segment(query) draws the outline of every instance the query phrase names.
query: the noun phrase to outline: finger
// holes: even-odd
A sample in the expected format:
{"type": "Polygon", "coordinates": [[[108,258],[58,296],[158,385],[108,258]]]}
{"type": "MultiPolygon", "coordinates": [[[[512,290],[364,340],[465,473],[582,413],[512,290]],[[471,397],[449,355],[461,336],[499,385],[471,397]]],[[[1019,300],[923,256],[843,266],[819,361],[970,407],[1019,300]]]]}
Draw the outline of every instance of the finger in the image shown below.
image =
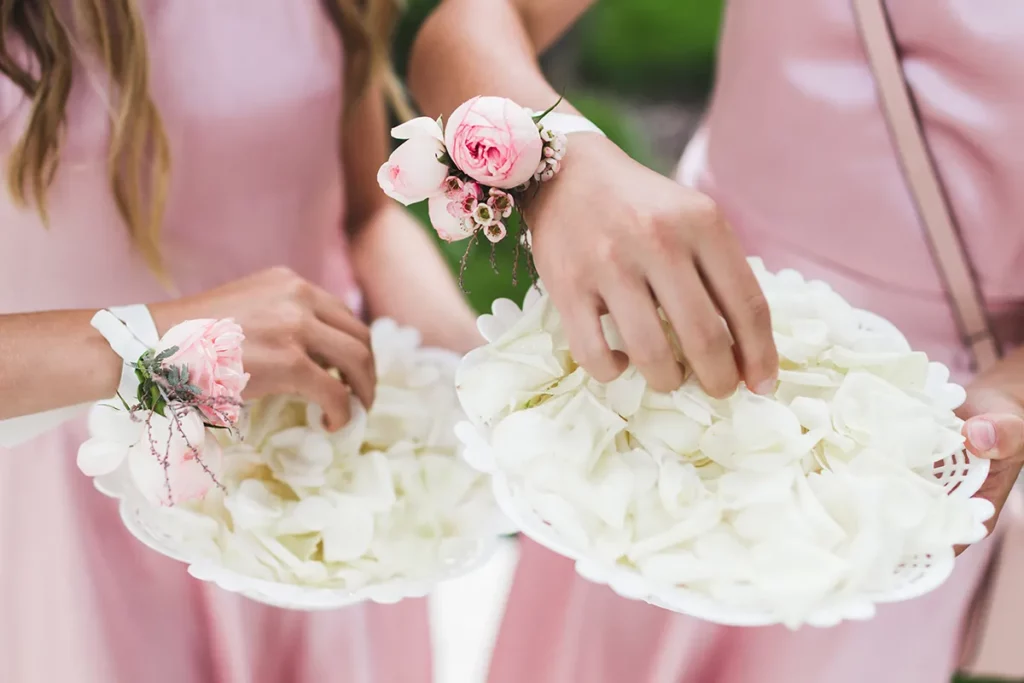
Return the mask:
{"type": "Polygon", "coordinates": [[[986,521],[985,525],[991,534],[995,527],[1002,509],[1014,487],[1019,475],[1023,461],[1019,459],[1013,460],[996,459],[991,461],[991,466],[985,481],[975,495],[976,498],[987,500],[992,503],[995,509],[994,515],[986,521]]]}
{"type": "Polygon", "coordinates": [[[625,355],[610,348],[604,334],[600,321],[599,309],[605,304],[596,302],[591,298],[582,295],[572,299],[565,307],[555,305],[560,314],[574,360],[599,382],[609,382],[621,375],[628,365],[625,355]]]}
{"type": "Polygon", "coordinates": [[[317,318],[336,330],[343,332],[369,347],[371,343],[371,337],[369,327],[355,316],[349,308],[338,298],[317,287],[313,287],[313,310],[317,318]]]}
{"type": "Polygon", "coordinates": [[[748,387],[757,393],[765,394],[774,391],[779,365],[779,360],[773,337],[770,312],[767,301],[738,241],[727,226],[720,226],[699,244],[697,254],[699,268],[707,287],[725,318],[736,344],[743,377],[748,387]]]}
{"type": "Polygon", "coordinates": [[[305,332],[307,348],[311,355],[324,360],[329,366],[337,369],[365,408],[372,406],[375,394],[376,378],[373,357],[369,345],[318,320],[313,320],[307,324],[305,332]]]}
{"type": "Polygon", "coordinates": [[[317,365],[311,358],[308,362],[302,363],[297,370],[297,390],[300,395],[319,406],[324,411],[324,427],[330,431],[334,431],[344,426],[350,420],[350,395],[348,387],[341,381],[331,376],[327,370],[317,365]]]}
{"type": "Polygon", "coordinates": [[[729,333],[692,262],[680,264],[664,264],[650,275],[652,288],[679,340],[686,362],[693,370],[705,391],[711,396],[722,398],[731,394],[741,380],[729,333]]]}
{"type": "Polygon", "coordinates": [[[1015,460],[1024,458],[1024,419],[1015,414],[988,413],[980,416],[970,418],[963,426],[963,434],[967,440],[967,445],[970,452],[981,457],[1004,460],[1015,460]]]}
{"type": "Polygon", "coordinates": [[[629,360],[639,369],[651,387],[657,391],[668,392],[677,388],[682,384],[684,377],[682,368],[674,354],[651,293],[645,281],[638,279],[634,282],[621,281],[601,292],[624,343],[629,360]]]}

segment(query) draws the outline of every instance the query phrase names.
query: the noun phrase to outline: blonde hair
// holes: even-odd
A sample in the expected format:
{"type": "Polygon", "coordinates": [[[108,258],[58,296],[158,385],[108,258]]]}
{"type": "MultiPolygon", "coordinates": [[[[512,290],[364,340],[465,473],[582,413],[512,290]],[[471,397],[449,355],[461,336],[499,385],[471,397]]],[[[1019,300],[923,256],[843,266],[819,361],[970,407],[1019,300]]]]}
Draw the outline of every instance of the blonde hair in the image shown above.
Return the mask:
{"type": "MultiPolygon", "coordinates": [[[[72,80],[74,49],[73,40],[80,37],[100,57],[114,89],[107,168],[115,203],[140,253],[156,274],[167,280],[159,248],[160,228],[166,201],[171,160],[167,137],[158,111],[149,93],[149,67],[144,24],[137,0],[72,0],[75,31],[73,35],[51,0],[0,0],[0,70],[32,100],[26,128],[9,155],[8,187],[15,200],[22,204],[34,203],[45,224],[47,217],[46,193],[57,172],[72,80]],[[7,42],[11,35],[17,35],[38,63],[38,76],[33,74],[12,55],[7,42]]],[[[325,11],[341,36],[346,52],[346,109],[352,106],[373,82],[385,83],[390,98],[403,114],[407,108],[389,63],[390,36],[399,11],[398,0],[322,0],[325,11]]]]}

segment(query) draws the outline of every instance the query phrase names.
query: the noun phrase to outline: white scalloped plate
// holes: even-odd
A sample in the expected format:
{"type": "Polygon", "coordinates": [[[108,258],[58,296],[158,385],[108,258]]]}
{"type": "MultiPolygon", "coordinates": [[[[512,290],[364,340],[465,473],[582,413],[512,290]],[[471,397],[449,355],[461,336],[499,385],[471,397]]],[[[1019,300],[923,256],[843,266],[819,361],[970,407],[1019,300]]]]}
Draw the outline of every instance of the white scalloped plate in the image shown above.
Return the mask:
{"type": "MultiPolygon", "coordinates": [[[[176,524],[165,517],[166,510],[146,501],[130,479],[125,462],[116,472],[93,479],[96,490],[119,501],[119,514],[124,525],[135,538],[154,551],[186,564],[191,575],[200,580],[211,582],[228,591],[240,594],[257,602],[283,608],[309,611],[334,609],[366,601],[388,604],[407,598],[423,597],[432,591],[437,583],[456,578],[476,569],[490,558],[497,548],[497,539],[509,531],[507,527],[496,525],[493,537],[478,540],[466,539],[464,551],[452,558],[427,580],[397,579],[366,584],[357,589],[347,589],[300,585],[270,581],[245,575],[187,551],[186,546],[175,533],[176,524]]],[[[457,355],[443,349],[423,348],[418,351],[427,359],[453,372],[460,359],[457,355]]]]}
{"type": "MultiPolygon", "coordinates": [[[[574,561],[578,574],[587,580],[608,586],[619,595],[720,624],[735,626],[762,626],[780,623],[778,616],[768,611],[747,610],[724,604],[684,586],[654,585],[631,567],[601,561],[591,557],[587,549],[576,546],[546,522],[518,491],[515,483],[499,471],[489,450],[489,429],[464,422],[456,426],[456,433],[464,443],[467,462],[480,471],[490,475],[496,501],[503,511],[523,533],[539,544],[574,561]]],[[[954,567],[953,549],[941,556],[909,556],[896,573],[897,585],[887,592],[842,597],[820,607],[805,619],[810,626],[828,627],[845,620],[862,620],[874,617],[876,604],[908,600],[934,590],[947,580],[954,567]]],[[[982,487],[989,470],[989,461],[960,450],[933,465],[932,472],[952,496],[970,498],[982,487]]],[[[937,363],[931,363],[927,392],[942,392],[943,401],[954,408],[964,401],[965,393],[961,387],[947,382],[949,370],[937,363]]],[[[481,329],[494,334],[510,327],[518,317],[506,304],[495,305],[496,315],[481,320],[481,329]]],[[[889,321],[867,311],[860,311],[862,328],[903,337],[889,321]]],[[[985,521],[992,514],[991,505],[979,504],[976,508],[977,522],[985,521]]],[[[524,308],[537,302],[535,297],[524,308]]]]}

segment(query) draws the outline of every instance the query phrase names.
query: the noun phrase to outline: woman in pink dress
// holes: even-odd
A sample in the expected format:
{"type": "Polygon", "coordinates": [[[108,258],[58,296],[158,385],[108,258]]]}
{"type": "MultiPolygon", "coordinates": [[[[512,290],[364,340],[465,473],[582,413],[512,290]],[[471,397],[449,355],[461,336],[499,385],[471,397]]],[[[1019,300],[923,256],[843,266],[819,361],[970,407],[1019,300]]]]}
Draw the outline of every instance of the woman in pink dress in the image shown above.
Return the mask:
{"type": "MultiPolygon", "coordinates": [[[[682,299],[692,312],[702,305],[699,283],[672,291],[660,288],[666,270],[696,261],[716,296],[715,270],[728,262],[739,279],[730,241],[720,236],[724,218],[747,252],[762,256],[770,269],[791,268],[828,282],[853,303],[891,319],[918,348],[951,367],[958,380],[970,379],[967,358],[893,147],[848,0],[739,1],[728,4],[721,41],[715,92],[705,124],[683,164],[684,179],[705,197],[641,171],[609,143],[592,135],[572,135],[563,171],[530,208],[536,262],[557,306],[569,310],[570,338],[592,372],[610,374],[586,337],[595,328],[576,314],[580,302],[602,300],[621,328],[629,321],[614,305],[623,281],[648,284],[674,323],[673,308],[682,299]],[[578,272],[599,273],[596,290],[578,272]]],[[[525,541],[492,666],[490,683],[859,683],[873,680],[906,683],[947,683],[957,666],[968,609],[989,562],[989,542],[966,551],[946,585],[921,599],[881,607],[875,619],[826,629],[726,628],[623,599],[575,575],[571,562],[525,541]]],[[[904,0],[888,3],[905,70],[1001,342],[1008,350],[1024,341],[1024,195],[1024,8],[1019,1],[904,0]]],[[[536,109],[557,99],[536,66],[535,56],[589,4],[588,0],[566,0],[557,7],[534,0],[448,0],[425,26],[412,53],[412,87],[425,111],[435,116],[477,93],[505,95],[536,109]],[[477,39],[471,27],[486,23],[494,29],[477,39]]],[[[1002,498],[1020,467],[1021,354],[1018,350],[988,376],[1004,397],[997,416],[976,418],[969,426],[996,422],[1017,432],[999,431],[996,450],[1005,461],[1002,498]]],[[[657,349],[625,339],[631,357],[650,363],[657,349]]],[[[741,374],[753,388],[749,348],[738,336],[741,374]]],[[[695,329],[675,324],[685,349],[695,329]]]]}
{"type": "MultiPolygon", "coordinates": [[[[377,75],[359,67],[380,53],[383,31],[368,38],[345,12],[367,3],[308,0],[141,0],[45,2],[5,0],[0,87],[0,140],[8,186],[0,203],[0,421],[111,396],[118,384],[120,361],[88,323],[100,307],[148,302],[161,331],[185,318],[233,316],[246,328],[245,359],[253,394],[296,390],[324,404],[335,428],[345,420],[346,390],[314,362],[322,359],[344,368],[357,394],[366,401],[372,393],[372,368],[365,327],[348,309],[386,315],[420,328],[429,342],[463,351],[475,341],[474,318],[421,227],[380,193],[374,178],[387,153],[386,120],[377,75]],[[151,218],[166,192],[162,222],[151,218]]],[[[414,683],[432,678],[425,601],[412,599],[393,606],[361,605],[323,613],[289,612],[260,605],[190,578],[183,565],[144,548],[123,529],[114,502],[99,494],[75,466],[75,452],[85,436],[83,421],[79,417],[17,446],[0,449],[0,680],[11,683],[343,683],[414,683]]]]}

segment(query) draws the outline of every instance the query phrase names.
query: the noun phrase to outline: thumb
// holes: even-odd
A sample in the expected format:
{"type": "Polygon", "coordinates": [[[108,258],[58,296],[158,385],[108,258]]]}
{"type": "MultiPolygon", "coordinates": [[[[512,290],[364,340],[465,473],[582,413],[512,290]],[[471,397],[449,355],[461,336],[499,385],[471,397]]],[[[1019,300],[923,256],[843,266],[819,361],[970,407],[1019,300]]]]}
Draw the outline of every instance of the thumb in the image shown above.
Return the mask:
{"type": "Polygon", "coordinates": [[[1024,452],[1024,420],[1018,411],[1011,412],[987,413],[971,418],[964,424],[962,432],[967,441],[967,448],[974,455],[991,459],[1018,459],[1024,452]]]}

